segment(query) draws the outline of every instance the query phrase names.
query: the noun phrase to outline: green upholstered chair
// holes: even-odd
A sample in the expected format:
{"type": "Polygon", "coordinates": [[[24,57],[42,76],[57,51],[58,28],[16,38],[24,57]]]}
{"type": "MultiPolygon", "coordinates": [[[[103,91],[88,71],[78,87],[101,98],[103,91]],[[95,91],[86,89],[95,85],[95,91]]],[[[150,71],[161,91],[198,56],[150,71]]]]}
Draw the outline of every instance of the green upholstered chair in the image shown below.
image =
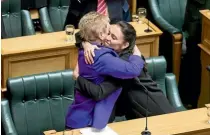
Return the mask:
{"type": "MultiPolygon", "coordinates": [[[[163,92],[173,107],[175,107],[177,111],[183,111],[187,109],[183,106],[181,99],[179,95],[179,91],[177,86],[176,79],[175,75],[172,73],[166,73],[166,66],[167,64],[165,58],[162,56],[158,56],[160,57],[151,57],[146,59],[147,67],[149,73],[152,78],[156,83],[157,81],[158,86],[163,92]]],[[[123,116],[124,117],[116,117],[115,121],[117,122],[119,121],[123,121],[127,119],[123,116]]]]}
{"type": "Polygon", "coordinates": [[[164,33],[168,33],[171,35],[172,39],[172,43],[166,44],[165,40],[169,40],[167,39],[163,39],[164,44],[160,44],[160,53],[166,57],[168,64],[169,62],[168,68],[171,68],[173,72],[176,76],[178,81],[180,70],[181,57],[182,49],[182,41],[184,36],[185,38],[185,33],[183,36],[183,33],[182,28],[184,23],[185,17],[185,13],[187,4],[187,0],[148,0],[148,3],[152,14],[152,18],[153,18],[156,25],[161,28],[164,32],[164,33]],[[171,50],[171,52],[168,51],[171,50]],[[170,55],[172,56],[167,56],[170,55]]]}
{"type": "Polygon", "coordinates": [[[186,110],[182,103],[180,98],[175,75],[172,73],[166,73],[166,66],[167,64],[165,58],[162,56],[158,56],[160,57],[155,57],[147,58],[146,61],[148,69],[148,71],[154,81],[156,81],[158,85],[162,90],[165,95],[173,107],[174,106],[178,111],[182,111],[186,110]]]}
{"type": "Polygon", "coordinates": [[[49,2],[48,7],[44,7],[40,9],[39,8],[39,13],[41,22],[41,26],[42,26],[44,32],[46,33],[58,31],[62,31],[64,27],[64,25],[68,11],[69,5],[70,0],[49,0],[49,2]]]}
{"type": "Polygon", "coordinates": [[[33,25],[29,11],[25,10],[21,10],[21,0],[5,0],[1,2],[2,6],[1,10],[2,12],[2,20],[4,24],[6,36],[6,38],[16,37],[28,35],[34,35],[35,33],[34,27],[33,25]]]}
{"type": "Polygon", "coordinates": [[[58,131],[61,131],[65,129],[65,116],[67,112],[68,106],[73,102],[74,92],[74,81],[72,77],[72,71],[70,70],[48,73],[37,75],[21,77],[8,79],[7,84],[7,90],[9,93],[8,97],[11,97],[8,99],[2,99],[1,104],[2,109],[2,113],[1,118],[2,118],[2,122],[6,135],[39,135],[43,133],[43,131],[50,130],[54,129],[58,131]]]}
{"type": "MultiPolygon", "coordinates": [[[[10,94],[8,99],[2,99],[1,103],[2,111],[2,122],[6,135],[40,135],[43,131],[55,129],[57,131],[64,130],[65,116],[68,106],[73,100],[73,94],[74,82],[72,76],[72,71],[68,70],[64,71],[61,71],[30,76],[14,78],[8,79],[7,84],[7,90],[10,94]]],[[[146,60],[148,64],[148,68],[149,72],[154,80],[159,84],[159,86],[163,91],[172,105],[180,111],[185,110],[180,99],[179,94],[176,83],[175,77],[172,73],[166,74],[166,62],[164,57],[153,57],[146,60]]],[[[121,117],[117,117],[116,121],[126,120],[121,117]]]]}

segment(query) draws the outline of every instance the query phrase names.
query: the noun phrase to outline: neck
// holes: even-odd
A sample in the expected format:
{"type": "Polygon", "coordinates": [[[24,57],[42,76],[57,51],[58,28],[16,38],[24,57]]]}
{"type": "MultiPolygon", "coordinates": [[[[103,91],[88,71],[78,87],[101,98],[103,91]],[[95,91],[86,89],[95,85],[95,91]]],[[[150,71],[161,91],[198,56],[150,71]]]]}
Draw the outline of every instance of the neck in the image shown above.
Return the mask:
{"type": "Polygon", "coordinates": [[[101,45],[102,43],[100,39],[96,39],[98,40],[95,40],[95,42],[101,45]]]}

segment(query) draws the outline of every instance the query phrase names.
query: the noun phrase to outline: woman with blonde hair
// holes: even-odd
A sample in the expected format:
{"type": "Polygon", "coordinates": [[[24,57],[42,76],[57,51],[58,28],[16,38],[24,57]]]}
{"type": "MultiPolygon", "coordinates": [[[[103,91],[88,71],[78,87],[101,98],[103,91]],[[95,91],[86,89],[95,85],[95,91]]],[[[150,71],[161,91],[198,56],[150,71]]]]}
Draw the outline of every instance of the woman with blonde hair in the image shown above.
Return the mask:
{"type": "MultiPolygon", "coordinates": [[[[96,84],[102,83],[107,76],[111,76],[116,78],[125,79],[137,77],[140,73],[144,65],[144,61],[141,59],[139,50],[135,47],[133,55],[130,56],[128,61],[125,61],[119,58],[118,54],[112,49],[108,47],[103,46],[105,40],[110,36],[109,31],[110,33],[110,26],[108,17],[99,14],[95,12],[90,12],[81,18],[79,23],[80,33],[81,37],[86,41],[88,41],[93,45],[100,47],[101,48],[95,51],[94,63],[90,65],[85,63],[85,59],[84,50],[80,48],[78,55],[78,63],[79,75],[92,82],[96,84]]],[[[75,88],[75,99],[73,104],[69,108],[68,113],[66,117],[66,126],[69,128],[84,128],[82,127],[90,126],[95,128],[100,129],[104,128],[108,122],[115,103],[119,96],[121,92],[122,88],[119,88],[104,99],[99,101],[96,101],[83,95],[75,88]]],[[[123,49],[129,47],[130,43],[126,42],[118,46],[118,48],[123,49]]]]}

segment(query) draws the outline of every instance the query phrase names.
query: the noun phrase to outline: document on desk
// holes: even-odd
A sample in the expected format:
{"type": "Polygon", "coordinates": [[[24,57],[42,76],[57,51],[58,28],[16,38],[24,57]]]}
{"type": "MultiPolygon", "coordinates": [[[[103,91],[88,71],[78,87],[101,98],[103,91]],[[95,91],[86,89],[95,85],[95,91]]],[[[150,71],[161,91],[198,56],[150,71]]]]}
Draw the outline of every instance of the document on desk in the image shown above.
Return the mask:
{"type": "Polygon", "coordinates": [[[100,130],[98,130],[94,128],[85,128],[80,130],[80,131],[82,134],[83,135],[119,135],[117,133],[113,131],[110,127],[106,126],[104,129],[100,130]]]}

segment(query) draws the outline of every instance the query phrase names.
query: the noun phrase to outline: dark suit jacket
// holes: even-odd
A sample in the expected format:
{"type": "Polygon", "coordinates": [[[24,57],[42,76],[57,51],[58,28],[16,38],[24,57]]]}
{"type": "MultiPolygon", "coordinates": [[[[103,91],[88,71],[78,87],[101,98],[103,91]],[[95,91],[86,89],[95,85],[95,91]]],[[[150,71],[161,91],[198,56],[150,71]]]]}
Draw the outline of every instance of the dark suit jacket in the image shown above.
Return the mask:
{"type": "Polygon", "coordinates": [[[39,8],[37,9],[44,7],[48,6],[47,5],[47,0],[21,0],[21,8],[24,9],[28,9],[26,10],[33,8],[31,9],[35,8],[39,8]]]}
{"type": "MultiPolygon", "coordinates": [[[[69,11],[67,15],[67,16],[64,27],[65,26],[68,24],[71,24],[75,26],[76,28],[78,27],[78,23],[81,17],[87,13],[91,11],[96,11],[97,9],[97,0],[71,0],[69,7],[69,11]]],[[[106,0],[108,8],[109,16],[111,23],[115,23],[115,22],[123,20],[126,21],[130,21],[129,10],[129,4],[128,6],[127,0],[106,0]]]]}

